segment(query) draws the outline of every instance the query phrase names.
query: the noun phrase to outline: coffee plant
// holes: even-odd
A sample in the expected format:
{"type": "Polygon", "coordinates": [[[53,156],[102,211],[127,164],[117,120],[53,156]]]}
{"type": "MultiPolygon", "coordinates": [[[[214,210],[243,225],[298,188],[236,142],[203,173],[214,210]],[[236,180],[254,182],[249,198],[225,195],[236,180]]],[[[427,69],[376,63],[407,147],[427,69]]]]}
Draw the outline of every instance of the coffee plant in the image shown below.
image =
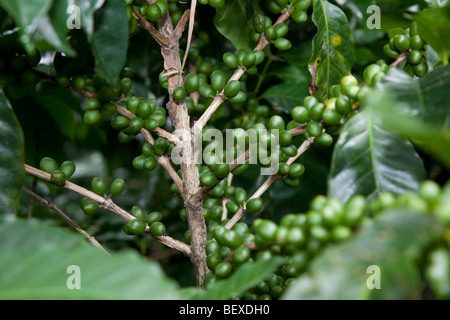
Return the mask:
{"type": "Polygon", "coordinates": [[[0,271],[0,297],[6,299],[216,299],[220,300],[323,299],[450,299],[450,184],[447,180],[450,166],[450,65],[450,7],[447,1],[391,0],[336,1],[318,0],[74,0],[0,0],[0,271]]]}

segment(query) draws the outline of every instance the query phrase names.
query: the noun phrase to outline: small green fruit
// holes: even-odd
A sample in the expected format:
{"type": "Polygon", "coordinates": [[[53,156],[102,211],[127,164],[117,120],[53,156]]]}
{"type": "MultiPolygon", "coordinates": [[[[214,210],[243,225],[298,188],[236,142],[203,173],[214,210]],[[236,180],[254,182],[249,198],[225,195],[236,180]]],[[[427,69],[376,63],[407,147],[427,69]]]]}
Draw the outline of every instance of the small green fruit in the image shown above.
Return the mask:
{"type": "Polygon", "coordinates": [[[112,195],[120,194],[125,188],[125,183],[124,179],[120,178],[116,178],[111,184],[110,187],[110,191],[112,195]]]}
{"type": "Polygon", "coordinates": [[[57,163],[53,158],[49,157],[45,157],[41,159],[40,164],[40,169],[48,173],[51,173],[59,168],[58,164],[57,163]]]}

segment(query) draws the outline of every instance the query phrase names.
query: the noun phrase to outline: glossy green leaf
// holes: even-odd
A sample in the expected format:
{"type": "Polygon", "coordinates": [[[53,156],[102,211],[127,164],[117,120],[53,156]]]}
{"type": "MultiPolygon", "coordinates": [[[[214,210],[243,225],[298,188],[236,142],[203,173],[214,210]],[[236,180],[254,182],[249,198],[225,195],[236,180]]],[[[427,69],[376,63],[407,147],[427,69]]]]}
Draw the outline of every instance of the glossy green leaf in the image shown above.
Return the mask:
{"type": "Polygon", "coordinates": [[[93,36],[94,30],[94,16],[95,12],[101,8],[104,4],[106,0],[75,0],[75,4],[79,6],[80,8],[81,20],[81,24],[82,28],[86,34],[89,41],[91,41],[93,36]]]}
{"type": "Polygon", "coordinates": [[[19,202],[22,183],[25,174],[23,165],[24,151],[24,139],[21,127],[11,107],[11,106],[2,89],[0,89],[0,177],[0,214],[9,213],[15,213],[19,202]]]}
{"type": "Polygon", "coordinates": [[[14,219],[0,222],[0,271],[3,276],[0,280],[0,298],[21,300],[36,299],[90,299],[99,300],[119,299],[123,300],[132,299],[151,299],[156,300],[177,299],[177,287],[174,281],[166,277],[157,263],[153,261],[143,259],[135,251],[127,250],[109,255],[87,243],[80,234],[61,229],[47,224],[38,220],[18,220],[14,219]],[[80,289],[70,288],[70,284],[80,284],[80,289]],[[79,271],[74,271],[70,266],[75,266],[79,271]]]}
{"type": "Polygon", "coordinates": [[[60,133],[71,141],[75,140],[76,129],[77,125],[75,121],[75,115],[79,108],[80,100],[60,88],[52,88],[48,94],[32,94],[33,99],[48,112],[54,121],[58,126],[60,133]]]}
{"type": "Polygon", "coordinates": [[[289,81],[276,85],[272,86],[263,93],[261,97],[265,99],[275,108],[281,108],[284,112],[289,113],[296,106],[302,104],[304,98],[309,95],[307,86],[306,82],[296,82],[289,81]]]}
{"type": "Polygon", "coordinates": [[[371,223],[364,225],[354,237],[346,242],[328,248],[313,260],[307,272],[301,275],[287,291],[282,298],[289,300],[293,299],[348,300],[375,299],[387,300],[394,299],[418,299],[424,288],[418,263],[429,245],[441,237],[445,229],[433,216],[404,209],[392,209],[382,213],[371,223]]]}
{"type": "Polygon", "coordinates": [[[274,257],[269,259],[260,259],[254,262],[244,264],[238,267],[234,273],[227,279],[217,281],[210,286],[207,291],[199,290],[185,290],[186,295],[185,299],[202,300],[227,300],[241,296],[245,291],[257,285],[260,281],[268,276],[277,269],[280,265],[286,261],[283,257],[274,257]]]}
{"type": "Polygon", "coordinates": [[[416,190],[425,177],[425,171],[422,161],[411,143],[401,136],[393,133],[380,126],[367,110],[351,118],[344,127],[336,144],[333,155],[328,183],[328,194],[338,198],[345,202],[353,195],[358,194],[364,195],[371,199],[381,192],[388,191],[396,194],[411,190],[416,190]]]}
{"type": "Polygon", "coordinates": [[[414,79],[400,70],[393,69],[377,84],[377,89],[364,99],[364,104],[369,107],[374,116],[382,121],[382,126],[405,135],[417,146],[425,152],[431,155],[445,166],[450,169],[450,135],[447,129],[450,123],[450,110],[447,105],[450,98],[450,66],[441,66],[419,79],[414,79]]]}
{"type": "Polygon", "coordinates": [[[450,14],[450,6],[443,7],[439,7],[427,9],[415,15],[414,18],[418,25],[419,33],[426,42],[433,47],[434,50],[438,53],[443,64],[448,64],[450,55],[450,22],[449,18],[450,14]]]}
{"type": "Polygon", "coordinates": [[[232,43],[236,49],[244,49],[249,51],[252,50],[249,37],[249,33],[252,29],[250,17],[254,12],[247,12],[246,6],[249,4],[249,1],[239,0],[230,0],[225,2],[225,5],[217,9],[214,19],[214,25],[220,33],[232,43]],[[229,18],[233,16],[233,20],[229,18]]]}
{"type": "Polygon", "coordinates": [[[98,74],[108,80],[111,84],[115,85],[126,60],[129,36],[129,24],[127,16],[126,7],[125,3],[121,0],[108,0],[95,17],[95,29],[93,37],[92,51],[96,61],[95,69],[98,74]]]}
{"type": "Polygon", "coordinates": [[[355,60],[354,51],[354,42],[349,23],[345,14],[341,9],[325,0],[315,0],[314,2],[312,19],[316,26],[318,31],[313,40],[312,55],[308,67],[313,79],[311,87],[312,94],[316,95],[319,99],[327,94],[328,88],[339,83],[342,77],[350,73],[353,64],[355,60]]]}
{"type": "MultiPolygon", "coordinates": [[[[38,48],[44,46],[46,42],[51,48],[64,53],[68,56],[72,57],[76,55],[75,51],[72,48],[67,39],[68,34],[72,28],[81,28],[85,33],[90,43],[92,39],[94,28],[94,13],[104,4],[105,0],[59,0],[54,2],[47,16],[43,17],[37,27],[37,30],[33,40],[40,42],[44,42],[44,44],[38,44],[38,48]]],[[[44,47],[41,49],[49,49],[44,47]]]]}
{"type": "Polygon", "coordinates": [[[25,33],[29,34],[35,31],[36,26],[40,19],[50,8],[52,4],[53,0],[35,0],[31,1],[27,0],[0,0],[0,6],[4,8],[12,17],[17,25],[24,28],[25,33]]]}
{"type": "Polygon", "coordinates": [[[33,41],[38,49],[42,52],[46,50],[53,50],[62,52],[69,56],[73,57],[76,53],[70,45],[67,39],[67,34],[68,30],[66,24],[65,15],[61,15],[66,11],[61,12],[61,9],[64,10],[68,7],[62,6],[63,2],[57,2],[51,11],[51,16],[46,16],[41,19],[39,24],[33,37],[33,41]]]}

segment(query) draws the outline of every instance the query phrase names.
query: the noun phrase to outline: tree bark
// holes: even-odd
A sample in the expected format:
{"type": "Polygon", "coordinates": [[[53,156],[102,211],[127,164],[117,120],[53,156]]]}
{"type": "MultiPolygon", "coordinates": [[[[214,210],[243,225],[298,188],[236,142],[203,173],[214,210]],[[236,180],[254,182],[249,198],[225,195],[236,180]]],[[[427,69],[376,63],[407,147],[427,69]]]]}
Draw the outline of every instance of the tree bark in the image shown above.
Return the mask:
{"type": "Polygon", "coordinates": [[[194,266],[196,275],[196,286],[201,287],[206,275],[209,271],[206,262],[206,254],[205,250],[207,238],[207,233],[205,220],[203,214],[203,198],[195,196],[200,188],[199,183],[199,175],[194,156],[194,140],[191,132],[190,123],[190,119],[185,101],[176,102],[172,98],[174,89],[179,86],[183,86],[184,80],[179,51],[179,36],[174,30],[170,17],[167,15],[158,21],[159,31],[168,41],[161,45],[161,50],[164,61],[164,67],[168,74],[168,87],[170,100],[167,105],[168,112],[171,122],[175,129],[175,134],[179,131],[179,145],[177,145],[181,161],[183,187],[182,194],[187,214],[190,234],[191,256],[191,260],[194,266]]]}

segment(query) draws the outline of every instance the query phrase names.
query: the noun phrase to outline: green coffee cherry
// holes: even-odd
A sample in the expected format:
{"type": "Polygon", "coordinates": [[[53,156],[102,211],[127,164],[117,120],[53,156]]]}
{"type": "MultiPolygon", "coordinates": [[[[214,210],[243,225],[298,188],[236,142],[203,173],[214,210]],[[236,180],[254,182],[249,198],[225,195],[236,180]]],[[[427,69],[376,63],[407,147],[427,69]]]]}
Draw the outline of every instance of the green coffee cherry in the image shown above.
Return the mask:
{"type": "Polygon", "coordinates": [[[137,220],[144,221],[146,220],[146,215],[144,211],[141,207],[137,206],[133,206],[130,211],[130,212],[137,220]]]}
{"type": "Polygon", "coordinates": [[[162,236],[165,232],[165,226],[162,222],[158,221],[159,222],[153,222],[150,226],[150,233],[155,236],[162,236]]]}
{"type": "Polygon", "coordinates": [[[229,68],[234,69],[238,67],[239,63],[239,61],[235,54],[234,54],[230,52],[226,52],[223,56],[223,61],[229,68]]]}
{"type": "Polygon", "coordinates": [[[154,22],[158,21],[162,16],[162,13],[160,7],[156,4],[151,4],[153,5],[149,5],[147,8],[146,16],[149,21],[154,22]]]}
{"type": "Polygon", "coordinates": [[[81,90],[85,89],[87,85],[87,81],[85,77],[80,75],[78,75],[73,77],[71,83],[72,81],[72,86],[76,89],[81,90]]]}
{"type": "Polygon", "coordinates": [[[200,175],[200,183],[202,186],[211,187],[215,186],[215,185],[217,182],[217,178],[215,174],[211,172],[206,172],[200,175]]]}
{"type": "Polygon", "coordinates": [[[140,117],[135,117],[129,120],[129,129],[132,135],[133,134],[137,134],[144,126],[144,120],[140,117]]]}
{"type": "Polygon", "coordinates": [[[410,41],[409,37],[402,34],[397,34],[399,35],[394,36],[393,41],[395,48],[401,52],[403,52],[409,50],[410,46],[410,41]]]}
{"type": "Polygon", "coordinates": [[[214,96],[215,94],[214,90],[211,87],[208,83],[201,83],[200,85],[199,83],[198,91],[200,95],[204,98],[210,98],[214,96]]]}
{"type": "Polygon", "coordinates": [[[419,77],[421,77],[425,75],[428,69],[426,61],[422,60],[418,65],[414,66],[413,67],[414,74],[419,77]]]}
{"type": "Polygon", "coordinates": [[[99,99],[97,98],[91,98],[86,101],[86,109],[89,110],[95,110],[100,109],[102,105],[99,99]]]}
{"type": "Polygon", "coordinates": [[[320,148],[326,148],[330,147],[333,143],[333,139],[331,135],[325,132],[323,132],[323,133],[314,139],[314,145],[315,145],[320,148]]]}
{"type": "Polygon", "coordinates": [[[102,178],[98,177],[94,177],[91,181],[91,187],[94,192],[99,195],[102,195],[106,193],[107,189],[106,183],[105,182],[102,178]]]}
{"type": "Polygon", "coordinates": [[[157,0],[155,3],[159,8],[161,12],[161,16],[163,16],[167,13],[168,9],[168,3],[166,1],[162,0],[157,0]]]}
{"type": "Polygon", "coordinates": [[[410,41],[411,43],[411,49],[416,50],[422,50],[424,46],[424,42],[421,36],[417,35],[416,35],[412,37],[410,41]]]}
{"type": "Polygon", "coordinates": [[[179,102],[184,100],[186,96],[186,90],[182,87],[176,87],[173,92],[173,98],[174,100],[179,102]]]}
{"type": "Polygon", "coordinates": [[[226,230],[223,235],[223,239],[225,246],[230,247],[228,248],[234,249],[238,247],[242,244],[243,240],[242,236],[234,230],[226,230]]]}
{"type": "Polygon", "coordinates": [[[51,174],[51,173],[59,168],[58,164],[57,163],[53,158],[49,157],[45,157],[41,159],[40,164],[40,168],[41,170],[51,174]]]}
{"type": "Polygon", "coordinates": [[[237,80],[230,80],[226,85],[224,89],[224,93],[227,98],[233,98],[240,92],[241,86],[239,81],[237,80]]]}
{"type": "Polygon", "coordinates": [[[398,58],[400,54],[392,49],[391,48],[389,44],[387,44],[383,46],[383,52],[390,58],[394,59],[398,58]]]}
{"type": "Polygon", "coordinates": [[[351,112],[352,110],[352,104],[350,99],[345,95],[341,95],[337,97],[335,104],[335,110],[342,115],[345,115],[351,112]]]}
{"type": "Polygon", "coordinates": [[[153,155],[148,157],[144,160],[143,167],[143,169],[150,171],[154,170],[157,166],[158,163],[156,157],[153,155]]]}
{"type": "Polygon", "coordinates": [[[256,15],[253,19],[253,25],[255,32],[259,33],[263,33],[265,28],[265,18],[263,15],[259,14],[260,15],[256,15]]]}
{"type": "Polygon", "coordinates": [[[111,125],[114,129],[119,130],[123,129],[129,126],[130,120],[127,118],[119,114],[117,114],[113,116],[111,120],[111,125]]]}
{"type": "Polygon", "coordinates": [[[280,23],[275,26],[275,30],[277,34],[277,38],[279,38],[284,37],[287,33],[289,29],[288,25],[284,23],[280,23]]]}
{"type": "Polygon", "coordinates": [[[232,254],[232,258],[235,263],[239,265],[240,264],[244,263],[249,260],[251,256],[251,252],[249,248],[243,245],[241,245],[234,250],[232,254]]]}
{"type": "Polygon", "coordinates": [[[130,78],[126,77],[125,77],[121,79],[119,84],[121,92],[125,94],[126,94],[131,90],[132,86],[132,80],[130,78]]]}
{"type": "Polygon", "coordinates": [[[340,123],[341,119],[341,115],[334,109],[326,108],[328,109],[325,109],[322,115],[323,122],[327,125],[337,125],[340,123]]]}
{"type": "Polygon", "coordinates": [[[64,174],[65,174],[66,178],[70,178],[72,176],[76,169],[74,162],[70,161],[65,161],[61,164],[60,169],[64,174]]]}
{"type": "Polygon", "coordinates": [[[149,225],[154,223],[156,222],[160,222],[162,220],[162,216],[160,212],[154,211],[156,212],[151,212],[147,217],[147,222],[149,225]]]}
{"type": "Polygon", "coordinates": [[[261,198],[251,198],[246,204],[246,212],[251,213],[249,214],[255,213],[261,210],[262,206],[262,202],[263,203],[261,198]]]}
{"type": "Polygon", "coordinates": [[[409,57],[409,62],[413,65],[417,65],[421,63],[422,59],[422,52],[419,50],[412,50],[409,57]]]}
{"type": "Polygon", "coordinates": [[[132,219],[134,220],[130,220],[127,225],[127,230],[129,234],[136,235],[140,235],[140,234],[144,233],[146,226],[144,222],[138,219],[132,219]]]}
{"type": "Polygon", "coordinates": [[[63,186],[66,182],[66,175],[60,170],[54,170],[51,174],[51,182],[54,184],[58,186],[63,186]]]}
{"type": "Polygon", "coordinates": [[[141,118],[143,119],[147,119],[154,111],[156,106],[151,104],[147,102],[140,102],[136,110],[136,115],[141,118]]]}
{"type": "Polygon", "coordinates": [[[304,174],[305,170],[305,168],[303,164],[299,163],[294,163],[292,164],[291,164],[289,169],[288,176],[291,178],[298,178],[304,174]]]}
{"type": "Polygon", "coordinates": [[[292,20],[297,23],[304,23],[308,18],[307,14],[304,10],[300,9],[296,9],[292,12],[291,16],[292,20]]]}
{"type": "Polygon", "coordinates": [[[119,194],[124,191],[125,187],[125,181],[121,178],[117,178],[111,183],[110,188],[110,193],[114,195],[119,194]]]}
{"type": "Polygon", "coordinates": [[[292,48],[292,44],[288,39],[284,38],[277,38],[274,42],[275,47],[280,50],[285,51],[286,51],[292,48]]]}
{"type": "Polygon", "coordinates": [[[317,137],[322,134],[323,127],[322,126],[319,122],[313,121],[312,121],[308,123],[307,127],[307,131],[309,135],[313,137],[317,137]]]}
{"type": "Polygon", "coordinates": [[[285,124],[284,120],[281,116],[275,115],[269,119],[269,129],[273,129],[284,130],[285,128],[285,124]]]}
{"type": "Polygon", "coordinates": [[[211,87],[214,91],[218,92],[221,91],[224,87],[226,83],[226,78],[224,72],[220,70],[215,70],[211,75],[211,87]]]}
{"type": "Polygon", "coordinates": [[[189,94],[197,91],[198,89],[199,83],[199,79],[197,74],[192,73],[188,73],[185,78],[184,82],[184,86],[186,90],[189,94]]]}
{"type": "Polygon", "coordinates": [[[214,269],[214,274],[219,278],[227,278],[232,273],[233,269],[233,267],[231,263],[229,262],[219,262],[214,269]]]}
{"type": "Polygon", "coordinates": [[[224,178],[229,174],[230,170],[228,164],[218,164],[214,166],[214,174],[219,178],[224,178]]]}
{"type": "Polygon", "coordinates": [[[291,112],[292,119],[299,123],[303,123],[307,122],[310,118],[309,117],[309,113],[308,109],[302,106],[297,106],[296,108],[295,106],[291,112]]]}
{"type": "Polygon", "coordinates": [[[83,118],[84,118],[84,122],[89,125],[93,125],[97,123],[101,118],[101,112],[98,110],[89,110],[85,112],[83,118]]]}
{"type": "Polygon", "coordinates": [[[87,198],[85,198],[81,201],[81,205],[80,203],[82,209],[85,214],[90,215],[92,215],[96,213],[99,209],[99,205],[98,203],[87,198]]]}
{"type": "Polygon", "coordinates": [[[369,86],[373,84],[373,80],[376,75],[377,74],[382,71],[382,69],[380,65],[376,64],[370,64],[364,71],[363,76],[365,81],[369,86]]]}

